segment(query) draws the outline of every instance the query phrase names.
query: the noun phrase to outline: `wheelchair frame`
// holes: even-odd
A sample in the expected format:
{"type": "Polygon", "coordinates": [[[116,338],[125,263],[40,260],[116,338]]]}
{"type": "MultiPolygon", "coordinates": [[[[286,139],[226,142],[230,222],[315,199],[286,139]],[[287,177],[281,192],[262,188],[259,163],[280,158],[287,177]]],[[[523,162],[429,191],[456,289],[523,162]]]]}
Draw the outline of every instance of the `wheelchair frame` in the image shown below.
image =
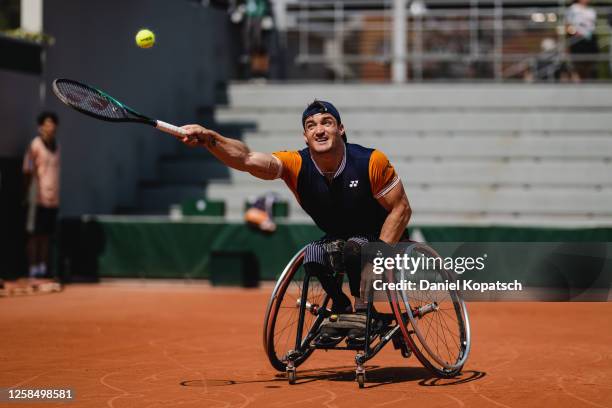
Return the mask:
{"type": "MultiPolygon", "coordinates": [[[[304,273],[300,296],[294,307],[299,308],[299,315],[293,348],[287,351],[281,361],[277,357],[274,342],[274,330],[279,309],[291,280],[303,263],[305,247],[289,261],[275,286],[267,308],[264,325],[264,347],[272,364],[277,370],[286,372],[289,383],[295,384],[297,376],[296,368],[308,358],[315,349],[356,351],[355,361],[356,365],[356,380],[362,389],[365,384],[365,363],[376,355],[389,341],[393,342],[395,348],[400,350],[403,357],[407,358],[414,354],[424,366],[440,377],[454,377],[460,372],[468,356],[471,344],[469,322],[464,302],[457,293],[451,294],[456,314],[461,310],[461,318],[458,323],[462,336],[458,360],[455,365],[447,367],[436,367],[436,355],[431,362],[431,352],[426,343],[423,348],[418,346],[418,339],[414,339],[416,318],[420,319],[426,315],[437,311],[436,301],[424,307],[402,311],[396,294],[387,293],[393,312],[390,314],[378,313],[377,316],[384,321],[386,330],[379,333],[377,338],[372,339],[372,317],[373,291],[369,290],[365,337],[366,341],[363,348],[355,348],[346,346],[325,348],[316,346],[313,342],[317,336],[320,325],[331,313],[327,306],[330,301],[329,295],[325,294],[321,304],[311,304],[308,300],[309,286],[312,278],[308,273],[304,273]],[[305,336],[303,336],[306,313],[315,317],[305,336]],[[395,325],[390,324],[395,320],[395,325]]],[[[341,285],[344,275],[343,271],[336,271],[336,278],[341,285]]],[[[436,255],[435,251],[423,244],[413,243],[427,250],[436,255]]],[[[408,302],[404,295],[403,302],[408,302]]]]}

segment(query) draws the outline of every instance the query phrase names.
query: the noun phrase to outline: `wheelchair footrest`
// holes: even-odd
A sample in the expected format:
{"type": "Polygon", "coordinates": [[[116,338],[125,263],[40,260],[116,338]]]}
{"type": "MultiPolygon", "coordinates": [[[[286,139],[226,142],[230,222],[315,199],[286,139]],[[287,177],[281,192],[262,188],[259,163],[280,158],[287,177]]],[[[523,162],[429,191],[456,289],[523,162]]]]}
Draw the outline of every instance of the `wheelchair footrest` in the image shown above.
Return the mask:
{"type": "Polygon", "coordinates": [[[347,331],[351,329],[365,329],[366,325],[366,316],[362,314],[339,314],[337,315],[333,315],[323,321],[321,325],[321,330],[325,327],[332,327],[336,330],[343,331],[347,331]]]}

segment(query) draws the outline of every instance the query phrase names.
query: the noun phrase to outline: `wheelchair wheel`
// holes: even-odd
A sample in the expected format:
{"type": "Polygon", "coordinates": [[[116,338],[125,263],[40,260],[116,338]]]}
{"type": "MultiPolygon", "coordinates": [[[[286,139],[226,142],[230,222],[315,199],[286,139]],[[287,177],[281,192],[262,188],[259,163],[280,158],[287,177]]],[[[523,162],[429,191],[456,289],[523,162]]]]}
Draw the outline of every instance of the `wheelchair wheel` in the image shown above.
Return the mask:
{"type": "MultiPolygon", "coordinates": [[[[303,289],[304,271],[302,267],[304,256],[304,249],[301,249],[287,265],[277,281],[269,301],[265,317],[263,338],[264,342],[264,347],[270,362],[275,369],[284,372],[287,366],[286,357],[288,352],[295,349],[295,345],[300,309],[300,303],[303,289]]],[[[328,300],[325,292],[316,279],[310,279],[307,291],[307,306],[305,311],[302,341],[314,325],[319,325],[322,319],[317,317],[317,311],[326,306],[328,300]]],[[[307,348],[294,361],[294,367],[300,366],[312,353],[313,349],[307,348]]]]}
{"type": "MultiPolygon", "coordinates": [[[[417,291],[413,290],[389,292],[390,302],[403,337],[421,363],[436,375],[442,377],[453,377],[460,373],[469,353],[471,342],[469,321],[466,306],[459,293],[454,290],[417,291]]],[[[403,275],[395,277],[396,281],[403,279],[409,279],[418,283],[422,279],[431,282],[455,282],[455,272],[441,268],[425,269],[421,268],[410,277],[403,275]]],[[[441,258],[434,250],[425,244],[415,243],[407,246],[406,253],[412,257],[422,256],[432,258],[441,258]]]]}

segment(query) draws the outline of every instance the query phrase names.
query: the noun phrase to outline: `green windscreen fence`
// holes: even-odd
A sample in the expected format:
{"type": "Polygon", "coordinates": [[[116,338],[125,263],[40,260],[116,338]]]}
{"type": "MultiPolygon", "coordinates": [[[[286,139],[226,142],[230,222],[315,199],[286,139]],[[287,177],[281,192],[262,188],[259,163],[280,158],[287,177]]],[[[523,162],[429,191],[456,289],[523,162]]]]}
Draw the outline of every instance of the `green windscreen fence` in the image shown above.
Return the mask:
{"type": "Polygon", "coordinates": [[[612,242],[612,228],[595,228],[573,229],[549,228],[506,227],[495,226],[493,227],[427,227],[419,228],[428,242],[612,242]]]}
{"type": "Polygon", "coordinates": [[[240,223],[198,222],[142,221],[134,220],[110,221],[92,220],[79,222],[64,220],[60,245],[60,266],[63,275],[109,277],[182,278],[209,278],[211,273],[210,267],[211,255],[214,251],[252,253],[257,257],[261,279],[274,279],[298,250],[308,243],[319,238],[323,235],[319,229],[311,225],[279,225],[275,233],[265,234],[240,223]]]}
{"type": "Polygon", "coordinates": [[[220,200],[209,200],[202,198],[196,199],[187,200],[181,203],[181,207],[182,215],[187,216],[221,216],[221,217],[225,215],[225,202],[220,200]]]}
{"type": "MultiPolygon", "coordinates": [[[[241,223],[229,223],[207,220],[171,221],[164,218],[157,219],[100,217],[87,220],[75,219],[66,219],[62,221],[58,267],[63,276],[74,276],[168,278],[209,278],[211,274],[211,255],[214,251],[228,253],[252,253],[258,261],[259,275],[262,279],[275,279],[295,253],[309,242],[320,238],[324,235],[316,226],[304,224],[280,224],[274,234],[268,234],[252,229],[241,223]]],[[[428,242],[555,242],[612,242],[612,228],[564,229],[491,227],[421,227],[420,231],[428,242]]]]}

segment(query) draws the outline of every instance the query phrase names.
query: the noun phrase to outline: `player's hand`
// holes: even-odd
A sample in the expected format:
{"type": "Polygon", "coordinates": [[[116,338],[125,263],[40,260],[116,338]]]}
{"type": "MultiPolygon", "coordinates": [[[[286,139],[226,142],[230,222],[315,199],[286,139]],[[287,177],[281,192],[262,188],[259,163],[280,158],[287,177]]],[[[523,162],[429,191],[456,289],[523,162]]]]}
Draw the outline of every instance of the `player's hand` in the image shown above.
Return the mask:
{"type": "Polygon", "coordinates": [[[214,132],[199,125],[195,124],[188,125],[182,126],[182,129],[186,131],[186,135],[182,137],[181,141],[185,144],[191,147],[198,146],[205,146],[208,140],[212,137],[214,132]]]}

